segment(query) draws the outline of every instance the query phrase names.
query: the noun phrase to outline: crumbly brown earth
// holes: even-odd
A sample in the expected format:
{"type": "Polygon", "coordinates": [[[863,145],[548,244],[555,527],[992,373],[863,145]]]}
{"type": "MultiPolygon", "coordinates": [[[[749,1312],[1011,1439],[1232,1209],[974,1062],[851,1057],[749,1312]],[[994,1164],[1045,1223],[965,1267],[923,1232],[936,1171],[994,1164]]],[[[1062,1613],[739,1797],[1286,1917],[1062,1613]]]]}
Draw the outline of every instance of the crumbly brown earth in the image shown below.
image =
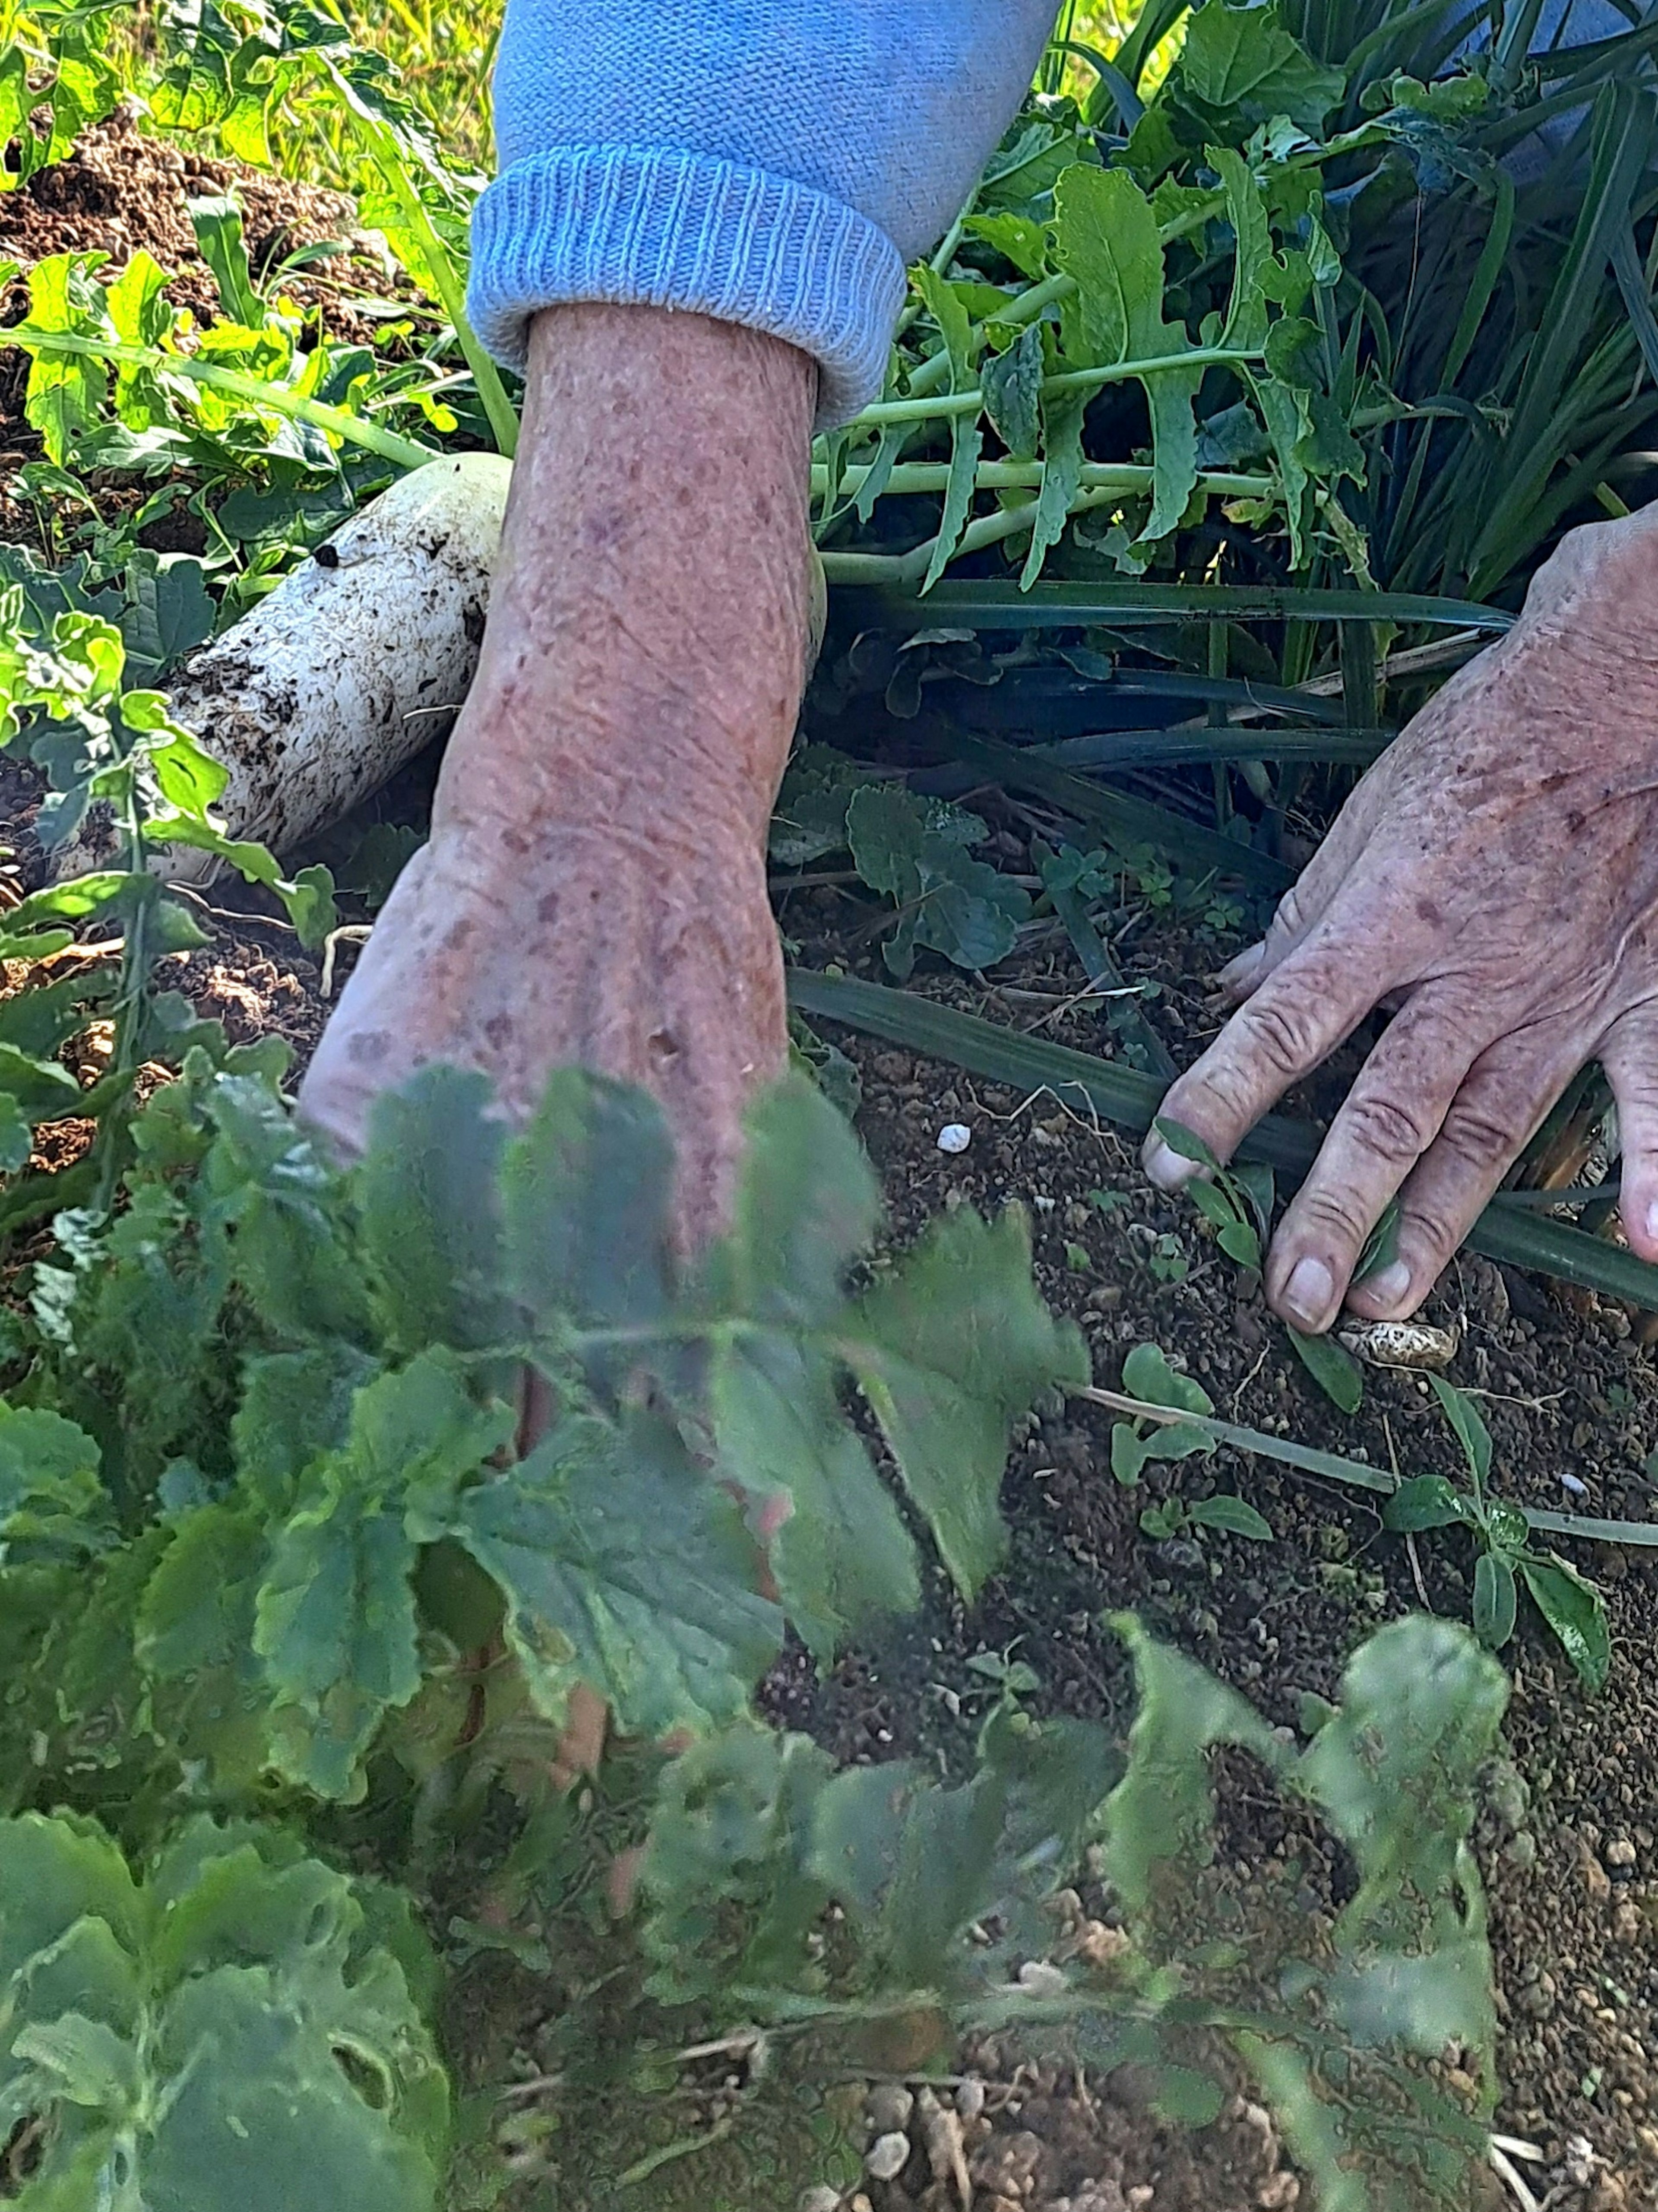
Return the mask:
{"type": "MultiPolygon", "coordinates": [[[[1042,1680],[1035,1706],[1127,1724],[1131,1686],[1104,1616],[1125,1607],[1252,1697],[1275,1724],[1297,1725],[1303,1693],[1333,1694],[1344,1658],[1377,1622],[1418,1606],[1466,1615],[1473,1562],[1461,1538],[1387,1536],[1363,1496],[1236,1455],[1149,1468],[1139,1490],[1121,1489],[1108,1471],[1109,1416],[1078,1403],[1020,1441],[1005,1482],[1011,1560],[969,1613],[935,1576],[924,1613],[818,1680],[798,1655],[780,1664],[765,1692],[772,1715],[859,1760],[921,1752],[948,1765],[966,1757],[986,1686],[969,1661],[1014,1645],[1042,1680]],[[1154,1544],[1138,1526],[1149,1501],[1236,1489],[1272,1523],[1271,1546],[1219,1534],[1154,1544]]],[[[1615,2212],[1658,2204],[1658,1711],[1651,1653],[1658,1554],[1579,1546],[1576,1560],[1606,1589],[1617,1650],[1610,1686],[1590,1701],[1529,1613],[1509,1653],[1515,1695],[1479,1837],[1501,1989],[1503,2127],[1542,2150],[1524,2177],[1552,2212],[1615,2212]]],[[[835,1032],[864,1077],[860,1130],[879,1169],[900,1241],[950,1203],[1028,1207],[1044,1292],[1082,1323],[1105,1383],[1134,1342],[1153,1340],[1199,1378],[1227,1417],[1410,1471],[1457,1472],[1442,1417],[1418,1379],[1372,1373],[1359,1415],[1345,1419],[1323,1398],[1186,1205],[1149,1190],[1125,1136],[938,1065],[835,1032]],[[970,1127],[966,1154],[941,1154],[936,1133],[948,1121],[970,1127]]],[[[1463,1321],[1453,1380],[1485,1395],[1498,1486],[1527,1502],[1631,1519],[1658,1518],[1648,1458],[1658,1446],[1658,1372],[1623,1310],[1467,1259],[1446,1279],[1432,1317],[1463,1321]]],[[[1262,2117],[1241,2105],[1195,2136],[1163,2128],[1127,2083],[1054,2066],[1030,2070],[983,2050],[963,2131],[976,2212],[1262,2212],[1297,2203],[1297,2179],[1262,2117]]],[[[0,199],[0,259],[101,248],[117,265],[141,245],[178,271],[173,296],[210,313],[214,295],[184,209],[186,194],[236,187],[256,271],[307,239],[349,235],[349,203],[182,152],[118,118],[90,135],[72,160],[0,199]]],[[[202,915],[215,939],[167,976],[241,1042],[277,1030],[305,1064],[326,1016],[319,964],[237,888],[220,886],[202,915]]],[[[469,2087],[545,2071],[554,2024],[545,1978],[489,1953],[465,1978],[454,2055],[469,2087]]],[[[1083,983],[1067,949],[1035,945],[983,981],[924,973],[915,988],[1090,1051],[1112,1049],[1101,1016],[1070,1002],[1083,983]]],[[[849,2179],[893,2081],[825,2097],[823,2123],[853,2146],[824,2164],[856,2212],[938,2212],[961,2201],[916,2148],[894,2179],[849,2179]]],[[[1198,978],[1217,948],[1149,927],[1120,951],[1129,973],[1164,987],[1151,1017],[1183,1064],[1213,1032],[1198,978]]],[[[1312,1844],[1265,1796],[1229,1800],[1222,1863],[1239,1881],[1312,1844]]],[[[782,921],[812,963],[831,955],[881,981],[878,957],[846,951],[866,916],[829,891],[791,896],[782,921]]],[[[676,2160],[625,2202],[715,2209],[728,2188],[720,2145],[676,2160]]],[[[36,450],[21,416],[21,357],[0,349],[0,539],[33,534],[4,496],[6,468],[36,450]]],[[[36,879],[28,776],[0,760],[0,842],[15,854],[21,888],[36,879]]],[[[539,2212],[596,2206],[610,2193],[532,2157],[521,2203],[539,2212]]],[[[379,803],[380,818],[422,818],[429,763],[379,803]]],[[[291,287],[342,329],[332,262],[291,287]]],[[[67,1122],[47,1133],[68,1163],[87,1133],[67,1122]]],[[[803,2174],[780,2171],[774,2212],[788,2212],[803,2174]]],[[[1004,829],[999,858],[1024,867],[1023,848],[1004,829]]],[[[533,2141],[533,2102],[514,2100],[515,2124],[533,2141]]],[[[1303,1109],[1327,1113],[1331,1086],[1314,1085],[1303,1109]]]]}

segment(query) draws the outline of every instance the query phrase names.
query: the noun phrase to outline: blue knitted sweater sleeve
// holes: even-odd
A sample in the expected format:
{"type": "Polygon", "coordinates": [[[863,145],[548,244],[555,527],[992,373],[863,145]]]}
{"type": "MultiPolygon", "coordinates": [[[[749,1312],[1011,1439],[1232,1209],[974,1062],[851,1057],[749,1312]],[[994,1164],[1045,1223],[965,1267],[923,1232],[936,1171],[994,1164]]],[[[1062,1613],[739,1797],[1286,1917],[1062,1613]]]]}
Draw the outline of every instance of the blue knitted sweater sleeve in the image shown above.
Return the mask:
{"type": "Polygon", "coordinates": [[[508,0],[494,83],[501,172],[476,209],[469,311],[485,343],[508,365],[522,366],[528,319],[541,307],[586,299],[687,308],[764,330],[814,355],[822,367],[820,423],[845,419],[878,392],[909,261],[928,250],[946,229],[1023,94],[1056,10],[1053,0],[508,0]]]}

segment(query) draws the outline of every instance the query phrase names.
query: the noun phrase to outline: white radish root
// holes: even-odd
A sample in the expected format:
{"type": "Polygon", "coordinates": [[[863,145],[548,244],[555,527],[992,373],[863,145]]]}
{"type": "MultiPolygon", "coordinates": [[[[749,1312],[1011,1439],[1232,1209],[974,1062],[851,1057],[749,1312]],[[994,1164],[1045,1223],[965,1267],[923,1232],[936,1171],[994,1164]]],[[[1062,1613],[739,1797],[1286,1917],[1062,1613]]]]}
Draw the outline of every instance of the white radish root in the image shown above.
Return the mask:
{"type": "MultiPolygon", "coordinates": [[[[282,854],[341,818],[428,744],[446,735],[473,678],[512,467],[498,454],[469,453],[437,459],[410,472],[366,506],[243,618],[184,665],[168,685],[170,710],[230,772],[216,810],[231,836],[256,839],[282,854]]],[[[161,861],[161,872],[178,881],[206,883],[217,869],[212,856],[179,848],[161,861]]]]}
{"type": "MultiPolygon", "coordinates": [[[[475,674],[510,482],[511,463],[497,454],[444,456],[410,472],[365,507],[222,636],[185,661],[167,686],[169,710],[229,772],[216,811],[232,838],[256,840],[281,855],[343,818],[428,745],[446,736],[475,674]]],[[[112,830],[88,827],[58,854],[58,873],[67,876],[107,863],[112,830]]],[[[222,864],[212,855],[182,848],[161,852],[152,865],[168,879],[200,885],[212,881],[222,864]]],[[[812,551],[807,670],[816,664],[828,619],[823,563],[812,551]]]]}

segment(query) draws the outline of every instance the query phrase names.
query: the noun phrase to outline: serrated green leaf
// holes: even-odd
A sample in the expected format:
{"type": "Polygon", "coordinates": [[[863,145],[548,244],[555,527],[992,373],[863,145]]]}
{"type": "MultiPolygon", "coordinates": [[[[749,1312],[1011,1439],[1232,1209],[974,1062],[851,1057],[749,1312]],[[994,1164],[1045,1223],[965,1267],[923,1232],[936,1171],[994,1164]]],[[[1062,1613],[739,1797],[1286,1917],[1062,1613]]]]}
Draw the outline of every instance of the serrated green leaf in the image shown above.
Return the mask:
{"type": "Polygon", "coordinates": [[[586,1326],[642,1325],[659,1319],[668,1304],[672,1150],[660,1107],[644,1091],[572,1068],[555,1071],[530,1125],[507,1147],[500,1177],[507,1284],[534,1319],[556,1328],[571,1320],[586,1326]]]}
{"type": "Polygon", "coordinates": [[[421,1686],[415,1603],[410,1580],[416,1559],[400,1511],[343,1489],[336,1480],[301,1508],[276,1537],[255,1602],[254,1645],[272,1689],[284,1703],[272,1717],[275,1760],[290,1778],[326,1797],[349,1799],[361,1793],[360,1763],[387,1707],[408,1704],[421,1686]]]}
{"type": "Polygon", "coordinates": [[[695,1467],[676,1432],[640,1411],[621,1429],[586,1416],[568,1417],[519,1465],[468,1490],[458,1503],[452,1532],[498,1583],[507,1603],[507,1632],[541,1711],[558,1722],[578,1681],[592,1685],[610,1700],[623,1731],[657,1736],[680,1727],[701,1734],[744,1711],[750,1689],[780,1645],[783,1620],[777,1607],[754,1594],[755,1556],[732,1504],[695,1467]]]}
{"type": "MultiPolygon", "coordinates": [[[[1060,307],[1066,363],[1072,367],[1111,365],[1130,360],[1161,360],[1188,352],[1191,343],[1183,324],[1165,322],[1163,253],[1156,218],[1146,198],[1127,171],[1078,163],[1065,172],[1054,191],[1054,259],[1078,283],[1078,293],[1060,307]]],[[[1151,510],[1142,537],[1148,541],[1166,535],[1179,525],[1197,482],[1197,433],[1193,404],[1203,374],[1201,369],[1176,367],[1142,378],[1151,418],[1154,471],[1151,510]]]]}
{"type": "Polygon", "coordinates": [[[315,1459],[343,1445],[348,1436],[354,1395],[380,1371],[376,1360],[349,1344],[330,1343],[298,1352],[254,1358],[245,1367],[241,1401],[231,1424],[237,1466],[244,1481],[267,1510],[285,1513],[299,1480],[315,1459]]]}
{"type": "Polygon", "coordinates": [[[895,1500],[878,1474],[863,1443],[846,1423],[835,1394],[834,1370],[822,1352],[773,1334],[741,1341],[714,1361],[709,1394],[721,1468],[749,1500],[751,1521],[777,1524],[767,1552],[778,1595],[793,1626],[822,1663],[858,1629],[883,1615],[914,1611],[921,1591],[914,1547],[895,1500]]]}
{"type": "Polygon", "coordinates": [[[706,1262],[708,1293],[718,1309],[771,1325],[799,1328],[821,1323],[841,1305],[845,1272],[872,1239],[879,1212],[879,1188],[873,1171],[847,1120],[807,1081],[790,1077],[762,1092],[745,1116],[746,1143],[730,1229],[706,1262]]]}
{"type": "Polygon", "coordinates": [[[1051,1316],[1033,1285],[1028,1224],[1022,1212],[1011,1207],[993,1224],[964,1207],[935,1223],[904,1263],[860,1297],[840,1348],[874,1411],[912,1498],[925,1515],[957,1588],[969,1597],[999,1562],[1005,1542],[997,1501],[1012,1423],[1049,1386],[1086,1384],[1090,1365],[1079,1330],[1051,1316]]]}
{"type": "Polygon", "coordinates": [[[961,966],[980,970],[1005,957],[1016,943],[1018,927],[1029,915],[1029,896],[989,865],[973,860],[964,848],[985,832],[975,818],[915,798],[898,784],[864,786],[852,795],[847,811],[847,839],[858,872],[869,886],[893,898],[902,910],[896,934],[887,948],[888,963],[897,973],[908,973],[915,943],[932,946],[961,966]]]}
{"type": "Polygon", "coordinates": [[[1111,1623],[1127,1644],[1134,1666],[1139,1702],[1129,1735],[1127,1769],[1103,1807],[1104,1859],[1108,1877],[1131,1915],[1145,1910],[1163,1882],[1185,1880],[1212,1858],[1215,1809],[1207,1752],[1215,1744],[1233,1743],[1249,1750],[1273,1773],[1284,1774],[1289,1763],[1284,1747],[1248,1702],[1193,1662],[1153,1642],[1131,1617],[1119,1614],[1111,1623]]]}
{"type": "Polygon", "coordinates": [[[1604,1599],[1597,1588],[1558,1555],[1526,1553],[1515,1563],[1527,1588],[1585,1686],[1594,1694],[1605,1686],[1611,1666],[1611,1637],[1604,1599]]]}
{"type": "Polygon", "coordinates": [[[111,1509],[100,1478],[100,1455],[97,1443],[78,1426],[52,1411],[0,1407],[0,1544],[15,1559],[100,1548],[112,1534],[111,1509]]]}
{"type": "Polygon", "coordinates": [[[844,1770],[825,1785],[818,1799],[810,1868],[858,1924],[885,1984],[902,1990],[946,1987],[959,1972],[950,1960],[963,1930],[988,1909],[996,1894],[997,1853],[1006,1808],[1006,1784],[996,1772],[984,1770],[960,1789],[940,1789],[908,1762],[844,1770]]]}
{"type": "Polygon", "coordinates": [[[207,1760],[217,1786],[228,1791],[251,1789],[269,1763],[271,1692],[254,1650],[255,1601],[268,1550],[269,1534],[262,1515],[212,1502],[180,1517],[167,1548],[145,1587],[135,1632],[135,1656],[152,1680],[158,1722],[185,1759],[207,1760]]]}
{"type": "Polygon", "coordinates": [[[655,1966],[653,1989],[677,2001],[714,1994],[731,1986],[812,1990],[823,1978],[806,1942],[830,1898],[807,1863],[817,1802],[835,1770],[829,1757],[809,1739],[748,1723],[690,1748],[669,1766],[660,1784],[641,1872],[641,1887],[647,1902],[641,1937],[655,1966]]]}

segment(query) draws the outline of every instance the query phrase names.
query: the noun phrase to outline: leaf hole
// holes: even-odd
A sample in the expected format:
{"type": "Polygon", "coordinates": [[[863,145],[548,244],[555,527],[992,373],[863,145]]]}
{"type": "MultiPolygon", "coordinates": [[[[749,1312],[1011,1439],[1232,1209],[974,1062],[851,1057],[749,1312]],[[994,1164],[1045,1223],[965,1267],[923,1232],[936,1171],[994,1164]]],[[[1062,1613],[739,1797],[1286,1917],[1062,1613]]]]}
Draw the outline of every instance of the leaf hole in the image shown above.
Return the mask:
{"type": "Polygon", "coordinates": [[[351,2045],[337,2043],[332,2047],[334,2058],[354,2091],[371,2109],[380,2113],[389,2111],[393,2100],[393,2086],[388,2069],[370,2055],[351,2045]]]}
{"type": "Polygon", "coordinates": [[[0,2152],[0,2201],[17,2198],[41,2166],[51,2132],[51,2115],[43,2112],[26,2115],[15,2124],[0,2152]]]}

